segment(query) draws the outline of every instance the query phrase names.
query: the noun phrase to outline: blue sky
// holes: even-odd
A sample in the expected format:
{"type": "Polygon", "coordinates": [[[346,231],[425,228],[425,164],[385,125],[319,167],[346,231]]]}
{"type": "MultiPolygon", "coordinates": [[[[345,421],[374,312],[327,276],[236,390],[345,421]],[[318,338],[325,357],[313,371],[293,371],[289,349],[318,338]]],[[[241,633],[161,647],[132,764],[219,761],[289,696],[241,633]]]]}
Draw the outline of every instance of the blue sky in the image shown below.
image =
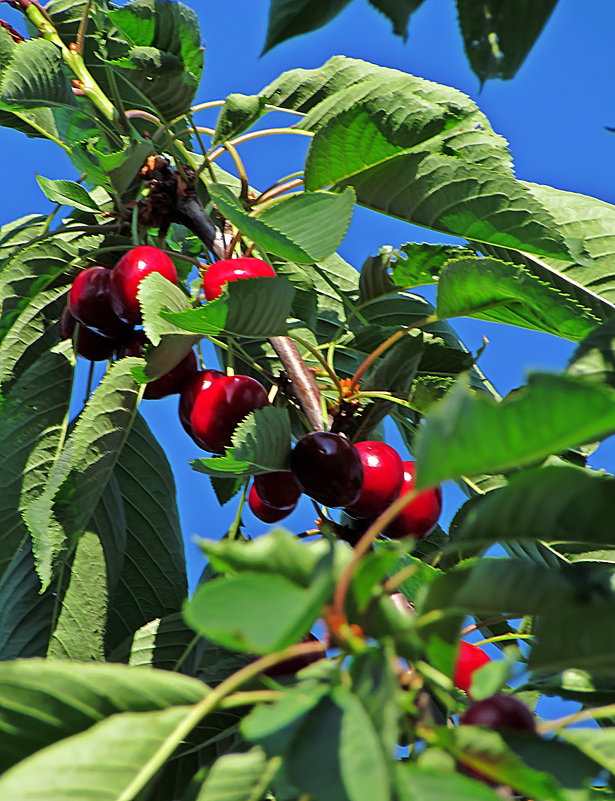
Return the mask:
{"type": "MultiPolygon", "coordinates": [[[[222,98],[232,92],[254,93],[286,69],[318,66],[335,53],[361,58],[457,87],[475,99],[497,130],[509,140],[519,178],[587,194],[615,203],[613,172],[615,137],[604,128],[615,123],[611,68],[615,7],[610,0],[594,0],[590,3],[561,0],[533,52],[513,82],[490,81],[479,94],[479,83],[466,64],[452,0],[427,0],[411,20],[409,40],[405,43],[392,35],[390,23],[363,0],[354,0],[340,16],[322,30],[291,40],[259,59],[265,37],[268,3],[264,0],[230,0],[220,3],[198,1],[191,4],[199,16],[206,47],[206,70],[198,101],[222,98]]],[[[192,584],[199,574],[204,563],[192,541],[193,536],[221,537],[235,514],[234,502],[219,511],[205,477],[190,470],[188,460],[202,455],[177,422],[177,398],[144,402],[142,409],[167,452],[175,472],[192,584]]],[[[574,345],[549,336],[465,319],[454,324],[470,349],[477,349],[484,334],[490,343],[479,364],[503,394],[522,383],[528,369],[563,369],[574,345]]],[[[31,212],[46,212],[50,207],[35,183],[34,172],[50,178],[74,178],[75,172],[56,146],[2,129],[4,193],[0,202],[0,223],[31,212]]],[[[340,253],[357,267],[383,244],[398,245],[408,241],[443,241],[441,236],[359,208],[340,253]]],[[[276,137],[274,143],[248,143],[243,149],[252,185],[264,187],[276,178],[300,168],[306,142],[298,137],[276,137]]],[[[464,499],[455,488],[445,487],[445,523],[464,499]]],[[[607,442],[593,459],[594,466],[615,467],[615,448],[607,442]]],[[[287,520],[290,528],[297,530],[311,525],[311,508],[307,505],[287,520]]],[[[267,529],[246,512],[247,532],[257,534],[267,529]]],[[[17,24],[18,14],[5,7],[2,16],[17,24]]],[[[210,111],[199,118],[200,124],[211,124],[215,118],[210,111]]]]}

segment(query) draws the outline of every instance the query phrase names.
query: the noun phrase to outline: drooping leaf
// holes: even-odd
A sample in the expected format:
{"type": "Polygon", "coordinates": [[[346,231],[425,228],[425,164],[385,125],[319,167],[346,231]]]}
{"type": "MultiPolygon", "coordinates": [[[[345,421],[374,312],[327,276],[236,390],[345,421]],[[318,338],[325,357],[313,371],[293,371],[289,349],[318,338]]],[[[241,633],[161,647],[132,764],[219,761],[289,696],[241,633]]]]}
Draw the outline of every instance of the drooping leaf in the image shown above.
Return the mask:
{"type": "Polygon", "coordinates": [[[237,427],[232,438],[232,445],[228,448],[226,456],[195,460],[191,462],[193,469],[214,476],[244,476],[286,469],[290,450],[290,418],[286,409],[269,406],[249,414],[237,427]]]}
{"type": "Polygon", "coordinates": [[[564,295],[560,291],[538,279],[523,267],[489,258],[470,258],[451,261],[444,266],[438,281],[437,312],[440,317],[472,317],[537,330],[580,342],[600,322],[590,311],[564,295]]]}
{"type": "Polygon", "coordinates": [[[457,9],[467,57],[474,72],[482,83],[491,78],[512,79],[529,53],[556,5],[558,0],[524,0],[515,4],[514,8],[509,4],[492,0],[479,4],[475,3],[470,0],[457,0],[457,9]]]}
{"type": "Polygon", "coordinates": [[[370,0],[370,4],[387,16],[393,25],[393,30],[396,35],[401,36],[405,41],[407,38],[407,29],[410,16],[415,11],[421,6],[424,0],[370,0]]]}
{"type": "Polygon", "coordinates": [[[417,488],[433,486],[446,479],[500,471],[537,461],[551,454],[605,437],[615,430],[614,397],[610,388],[570,376],[537,373],[531,376],[527,386],[511,397],[499,403],[480,395],[472,395],[462,380],[446,394],[445,398],[430,409],[416,439],[415,454],[418,463],[417,488]]]}
{"type": "Polygon", "coordinates": [[[37,181],[42,191],[49,200],[55,203],[68,206],[88,212],[93,212],[98,213],[100,210],[98,205],[83,186],[75,182],[66,180],[53,180],[45,178],[41,176],[37,176],[37,181]]]}
{"type": "Polygon", "coordinates": [[[294,36],[315,30],[331,20],[348,4],[349,0],[295,0],[272,0],[270,8],[267,38],[263,52],[267,52],[276,45],[294,36]]]}
{"type": "Polygon", "coordinates": [[[609,321],[594,329],[579,345],[571,358],[566,371],[572,375],[582,376],[590,380],[603,383],[615,388],[615,319],[609,321]]]}
{"type": "Polygon", "coordinates": [[[261,116],[265,106],[265,99],[257,95],[248,95],[233,93],[227,97],[217,119],[215,133],[212,141],[212,145],[217,145],[232,138],[254,122],[261,116]]]}

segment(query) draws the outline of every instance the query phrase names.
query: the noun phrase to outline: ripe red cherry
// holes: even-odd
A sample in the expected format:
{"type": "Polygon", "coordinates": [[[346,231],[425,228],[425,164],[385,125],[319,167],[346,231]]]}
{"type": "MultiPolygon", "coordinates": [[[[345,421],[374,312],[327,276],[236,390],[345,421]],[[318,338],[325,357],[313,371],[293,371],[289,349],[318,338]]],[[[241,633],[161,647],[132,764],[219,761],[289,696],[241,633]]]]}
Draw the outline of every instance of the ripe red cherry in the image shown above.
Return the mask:
{"type": "MultiPolygon", "coordinates": [[[[102,361],[111,359],[118,347],[118,342],[80,325],[75,348],[77,354],[90,361],[102,361]]],[[[72,339],[77,324],[68,307],[66,307],[60,319],[60,335],[62,339],[72,339]]]]}
{"type": "Polygon", "coordinates": [[[71,314],[80,324],[98,332],[98,333],[111,339],[120,339],[127,336],[133,328],[120,320],[113,310],[112,305],[110,278],[111,272],[105,267],[92,267],[78,274],[72,284],[69,294],[69,309],[71,314]]]}
{"type": "MultiPolygon", "coordinates": [[[[322,646],[322,652],[316,652],[288,659],[281,662],[263,671],[263,675],[273,678],[293,675],[312,664],[326,657],[326,650],[324,644],[322,646]]],[[[319,642],[318,638],[310,632],[301,642],[319,642]]]]}
{"type": "Polygon", "coordinates": [[[510,695],[498,694],[491,697],[475,703],[460,717],[460,725],[483,725],[495,730],[504,729],[513,729],[531,731],[535,731],[535,721],[533,715],[522,702],[510,695]]]}
{"type": "Polygon", "coordinates": [[[254,486],[257,493],[261,500],[267,505],[276,509],[283,510],[292,510],[296,505],[301,495],[301,491],[296,482],[292,473],[287,471],[277,471],[255,476],[254,481],[254,486]]]}
{"type": "MultiPolygon", "coordinates": [[[[143,397],[147,399],[158,399],[181,392],[188,379],[197,373],[197,361],[194,351],[190,350],[188,354],[173,368],[165,374],[150,382],[146,385],[143,397]]],[[[142,357],[149,342],[143,331],[136,331],[129,341],[124,346],[122,356],[142,357]]]]}
{"type": "Polygon", "coordinates": [[[488,655],[478,647],[465,641],[461,641],[455,665],[454,676],[453,680],[456,687],[468,693],[471,685],[473,673],[482,666],[492,661],[488,655]]]}
{"type": "Polygon", "coordinates": [[[267,504],[260,496],[255,484],[253,484],[248,495],[248,504],[250,509],[255,516],[266,523],[272,524],[278,522],[289,515],[293,510],[297,503],[290,507],[281,509],[267,504]]]}
{"type": "Polygon", "coordinates": [[[398,497],[404,478],[404,470],[401,458],[395,450],[385,443],[377,441],[362,441],[354,444],[361,458],[364,476],[361,492],[357,501],[345,510],[352,517],[374,519],[398,497]]]}
{"type": "Polygon", "coordinates": [[[111,271],[111,300],[115,313],[122,319],[135,325],[142,321],[141,311],[137,295],[140,282],[151,273],[156,272],[174,283],[177,283],[177,272],[172,260],[161,250],[152,246],[138,246],[124,254],[111,271]]]}
{"type": "MultiPolygon", "coordinates": [[[[387,528],[385,532],[387,536],[393,539],[399,539],[411,535],[418,540],[427,535],[435,526],[442,510],[442,493],[440,487],[436,487],[420,492],[402,511],[387,528]]],[[[414,488],[415,462],[406,460],[403,464],[404,470],[404,480],[400,492],[401,496],[414,488]]]]}
{"type": "Polygon", "coordinates": [[[223,455],[225,448],[231,444],[231,439],[236,427],[249,413],[268,405],[268,397],[265,389],[257,380],[241,375],[228,376],[223,375],[211,381],[207,386],[202,385],[195,397],[189,420],[192,438],[204,450],[223,455]]]}
{"type": "Polygon", "coordinates": [[[355,503],[360,495],[363,479],[363,467],[360,455],[356,448],[342,435],[328,432],[316,431],[308,434],[298,441],[291,454],[291,469],[298,485],[303,492],[318,502],[332,508],[349,506],[355,503]]]}
{"type": "Polygon", "coordinates": [[[250,257],[220,260],[208,267],[203,280],[203,287],[207,301],[215,300],[221,295],[223,286],[229,282],[240,279],[260,277],[275,277],[276,273],[269,264],[259,259],[250,257]]]}
{"type": "Polygon", "coordinates": [[[192,430],[190,422],[190,417],[197,396],[201,390],[206,388],[216,379],[224,376],[225,374],[218,370],[204,370],[197,372],[187,380],[181,392],[178,412],[181,424],[189,435],[192,436],[192,430]]]}

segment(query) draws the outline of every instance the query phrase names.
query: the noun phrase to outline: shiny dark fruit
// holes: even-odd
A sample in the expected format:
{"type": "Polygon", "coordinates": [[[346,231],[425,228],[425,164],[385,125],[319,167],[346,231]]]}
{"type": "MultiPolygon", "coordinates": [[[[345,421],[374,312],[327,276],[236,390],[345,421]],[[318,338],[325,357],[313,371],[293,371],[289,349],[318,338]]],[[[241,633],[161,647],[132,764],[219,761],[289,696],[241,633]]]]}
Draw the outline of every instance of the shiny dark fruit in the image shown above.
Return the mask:
{"type": "Polygon", "coordinates": [[[280,509],[267,504],[259,495],[256,485],[253,483],[248,496],[248,505],[253,514],[263,522],[271,524],[275,523],[285,518],[292,512],[296,505],[296,503],[291,507],[280,509]]]}
{"type": "Polygon", "coordinates": [[[259,496],[264,503],[271,507],[282,510],[287,509],[289,510],[295,507],[301,495],[301,491],[294,478],[293,474],[288,471],[276,471],[255,476],[254,481],[254,485],[259,496]]]}
{"type": "MultiPolygon", "coordinates": [[[[296,657],[282,661],[264,671],[263,675],[273,678],[296,675],[296,673],[314,663],[326,657],[326,650],[324,644],[322,646],[322,652],[316,652],[296,657]]],[[[318,638],[310,632],[302,642],[320,642],[318,638]]]]}
{"type": "Polygon", "coordinates": [[[460,725],[468,725],[485,726],[495,730],[508,729],[535,731],[536,727],[534,718],[531,711],[520,701],[511,695],[497,694],[486,699],[474,703],[469,708],[460,718],[460,725]]]}
{"type": "Polygon", "coordinates": [[[297,442],[291,454],[291,470],[301,490],[316,501],[328,507],[345,507],[354,504],[359,498],[363,480],[363,467],[359,452],[346,438],[339,434],[318,431],[309,433],[297,442]]]}
{"type": "Polygon", "coordinates": [[[362,441],[355,444],[363,465],[363,482],[361,492],[357,501],[345,510],[351,517],[373,519],[377,517],[398,497],[404,478],[404,470],[401,458],[395,450],[384,442],[374,441],[362,441]]]}
{"type": "Polygon", "coordinates": [[[461,641],[455,664],[453,683],[456,687],[468,693],[472,682],[472,677],[474,672],[484,665],[492,661],[488,655],[478,647],[465,641],[461,641]]]}
{"type": "MultiPolygon", "coordinates": [[[[167,396],[180,393],[188,380],[198,372],[196,355],[191,349],[186,356],[174,367],[169,371],[146,385],[143,397],[147,399],[160,399],[167,396]]],[[[143,357],[146,346],[150,344],[148,339],[143,331],[137,331],[125,345],[122,352],[123,356],[143,357]]]]}
{"type": "Polygon", "coordinates": [[[160,273],[163,277],[174,283],[178,281],[176,268],[169,256],[158,248],[151,246],[139,246],[125,253],[110,272],[111,296],[111,301],[114,311],[121,319],[133,324],[139,324],[143,320],[137,295],[140,283],[145,277],[154,272],[160,273]]]}
{"type": "MultiPolygon", "coordinates": [[[[398,539],[412,535],[417,539],[421,539],[433,530],[439,518],[442,507],[442,493],[440,487],[435,487],[421,492],[411,501],[405,507],[386,529],[385,534],[392,539],[398,539]]],[[[404,470],[404,480],[400,492],[400,496],[406,493],[414,488],[415,462],[406,460],[403,464],[404,470]]]]}
{"type": "Polygon", "coordinates": [[[196,398],[200,391],[206,388],[216,379],[224,376],[225,374],[218,370],[209,370],[208,369],[197,372],[187,380],[181,392],[178,412],[181,424],[189,435],[192,436],[192,430],[190,422],[190,417],[196,398]]]}
{"type": "Polygon", "coordinates": [[[112,307],[111,296],[110,271],[103,267],[92,267],[78,274],[72,284],[69,294],[69,310],[73,317],[82,325],[95,331],[103,336],[113,339],[122,339],[127,337],[132,330],[132,326],[127,324],[118,318],[112,307]]]}
{"type": "MultiPolygon", "coordinates": [[[[118,347],[119,343],[85,327],[80,324],[76,342],[76,353],[86,359],[92,361],[104,361],[112,358],[118,347]]],[[[69,308],[66,306],[60,319],[60,335],[62,339],[72,339],[74,334],[77,323],[75,319],[72,315],[69,308]]]]}
{"type": "Polygon", "coordinates": [[[207,301],[214,300],[220,296],[223,288],[227,283],[240,279],[260,277],[275,277],[276,273],[268,263],[254,257],[241,257],[243,258],[219,260],[208,267],[203,280],[203,287],[207,301]]]}
{"type": "Polygon", "coordinates": [[[255,379],[241,375],[228,376],[222,375],[209,382],[205,382],[195,395],[189,422],[192,438],[204,450],[219,454],[223,454],[226,447],[230,446],[232,436],[237,426],[248,414],[267,405],[269,401],[265,388],[255,379]]]}

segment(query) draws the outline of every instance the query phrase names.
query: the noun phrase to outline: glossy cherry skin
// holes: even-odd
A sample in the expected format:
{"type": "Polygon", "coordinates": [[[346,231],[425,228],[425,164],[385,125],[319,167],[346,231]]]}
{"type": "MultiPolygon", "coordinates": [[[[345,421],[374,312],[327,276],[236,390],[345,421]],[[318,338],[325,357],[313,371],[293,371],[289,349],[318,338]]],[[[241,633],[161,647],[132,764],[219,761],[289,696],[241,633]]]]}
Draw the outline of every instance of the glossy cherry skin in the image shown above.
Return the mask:
{"type": "Polygon", "coordinates": [[[496,695],[475,703],[461,716],[459,721],[461,725],[470,725],[485,726],[495,730],[508,729],[535,731],[535,721],[533,715],[522,702],[510,695],[496,694],[496,695]]]}
{"type": "MultiPolygon", "coordinates": [[[[412,535],[418,540],[422,538],[432,531],[438,521],[442,507],[442,494],[440,486],[420,492],[401,512],[386,529],[385,534],[392,539],[399,539],[412,535]]],[[[403,464],[404,470],[404,480],[400,492],[401,496],[414,488],[415,462],[406,460],[403,464]]]]}
{"type": "Polygon", "coordinates": [[[258,492],[256,485],[253,483],[248,496],[248,504],[251,511],[257,518],[266,523],[273,524],[287,517],[293,510],[296,504],[288,508],[281,509],[271,506],[262,500],[258,492]]]}
{"type": "Polygon", "coordinates": [[[259,259],[251,257],[244,257],[235,259],[226,259],[215,262],[207,269],[203,281],[203,287],[207,301],[214,300],[220,296],[224,285],[230,282],[240,279],[260,277],[275,277],[276,273],[270,265],[259,259]]]}
{"type": "Polygon", "coordinates": [[[103,336],[113,339],[121,339],[128,336],[133,327],[119,319],[113,310],[112,305],[110,278],[111,272],[105,267],[92,267],[78,274],[72,284],[69,294],[69,310],[73,317],[82,325],[95,331],[103,336]]]}
{"type": "MultiPolygon", "coordinates": [[[[188,380],[198,372],[196,354],[192,350],[174,367],[163,375],[145,385],[144,399],[159,399],[174,394],[180,393],[188,380]]],[[[149,342],[143,331],[136,331],[128,342],[124,345],[122,356],[143,357],[144,351],[149,342]]]]}
{"type": "MultiPolygon", "coordinates": [[[[75,346],[76,353],[89,361],[104,361],[113,357],[120,343],[116,341],[103,336],[81,325],[80,325],[75,346]]],[[[67,306],[60,319],[60,335],[62,339],[72,339],[77,323],[67,306]]]]}
{"type": "Polygon", "coordinates": [[[226,447],[230,446],[232,436],[237,426],[249,413],[268,405],[268,397],[265,388],[256,380],[246,376],[239,375],[229,376],[223,375],[216,378],[206,386],[202,386],[195,397],[189,420],[192,438],[204,450],[219,454],[223,454],[226,447]]]}
{"type": "Polygon", "coordinates": [[[281,510],[289,510],[294,509],[301,495],[301,491],[294,478],[293,473],[286,471],[276,471],[255,476],[254,481],[254,486],[261,500],[267,505],[273,508],[281,510]]]}
{"type": "Polygon", "coordinates": [[[488,655],[478,647],[465,641],[461,641],[455,664],[453,683],[456,687],[468,693],[471,685],[473,673],[482,666],[492,661],[488,655]]]}
{"type": "Polygon", "coordinates": [[[201,390],[205,389],[216,379],[224,376],[225,374],[218,370],[203,370],[197,372],[187,380],[181,392],[178,412],[181,424],[189,435],[192,436],[192,430],[190,422],[190,417],[197,396],[201,390]]]}
{"type": "Polygon", "coordinates": [[[343,435],[326,432],[316,431],[308,434],[298,441],[291,454],[291,469],[297,483],[303,492],[321,504],[332,508],[349,506],[355,503],[359,497],[363,481],[363,467],[360,455],[356,448],[343,435]]]}
{"type": "MultiPolygon", "coordinates": [[[[282,661],[264,671],[263,675],[273,678],[294,675],[301,670],[318,661],[326,657],[326,650],[324,644],[322,646],[322,652],[316,652],[296,657],[282,661]]],[[[301,642],[319,642],[318,638],[310,632],[301,642]]]]}
{"type": "Polygon", "coordinates": [[[345,510],[351,517],[374,519],[398,497],[404,478],[404,470],[401,458],[395,450],[385,443],[377,441],[363,441],[354,444],[361,458],[364,478],[360,495],[357,501],[345,510]]]}
{"type": "Polygon", "coordinates": [[[141,311],[137,295],[140,283],[145,277],[154,272],[160,273],[163,277],[177,284],[177,271],[170,257],[161,250],[152,246],[138,246],[124,254],[111,271],[111,301],[115,312],[121,319],[135,325],[142,321],[141,311]]]}

